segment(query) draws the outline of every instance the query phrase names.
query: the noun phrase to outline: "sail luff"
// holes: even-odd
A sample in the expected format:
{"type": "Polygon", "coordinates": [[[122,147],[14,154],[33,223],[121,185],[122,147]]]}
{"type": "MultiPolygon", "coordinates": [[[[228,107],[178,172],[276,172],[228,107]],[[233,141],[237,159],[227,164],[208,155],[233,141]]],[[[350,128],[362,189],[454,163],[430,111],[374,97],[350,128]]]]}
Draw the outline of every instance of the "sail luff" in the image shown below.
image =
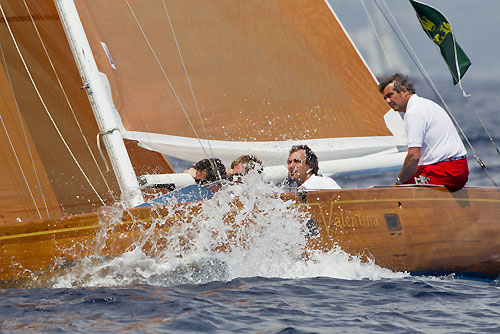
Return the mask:
{"type": "Polygon", "coordinates": [[[122,199],[126,204],[127,207],[133,207],[144,202],[134,170],[131,163],[124,143],[120,133],[120,127],[114,116],[112,102],[108,99],[105,88],[95,62],[76,8],[73,1],[66,1],[56,0],[55,2],[66,34],[75,58],[93,109],[116,176],[122,192],[122,199]]]}

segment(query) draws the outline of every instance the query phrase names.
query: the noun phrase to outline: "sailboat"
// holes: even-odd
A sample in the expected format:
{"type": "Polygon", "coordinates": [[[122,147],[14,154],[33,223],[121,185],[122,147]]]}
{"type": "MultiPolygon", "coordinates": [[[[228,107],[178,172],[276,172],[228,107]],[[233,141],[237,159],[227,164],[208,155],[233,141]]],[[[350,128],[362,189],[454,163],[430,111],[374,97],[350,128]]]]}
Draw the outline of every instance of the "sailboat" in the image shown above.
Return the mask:
{"type": "MultiPolygon", "coordinates": [[[[41,1],[29,0],[1,1],[2,20],[0,30],[2,63],[0,67],[2,140],[0,215],[0,282],[17,281],[70,264],[95,252],[112,257],[127,251],[141,231],[153,227],[167,233],[171,227],[199,213],[200,203],[179,203],[172,206],[137,207],[149,200],[152,189],[163,186],[180,188],[195,182],[187,173],[175,173],[168,157],[194,162],[207,157],[219,157],[226,165],[240,154],[256,154],[265,164],[264,178],[274,181],[286,177],[285,160],[293,143],[308,144],[320,158],[320,170],[325,176],[399,169],[407,150],[402,118],[386,106],[377,90],[376,80],[357,51],[328,2],[321,0],[266,1],[256,0],[230,3],[223,1],[99,1],[69,0],[41,1]],[[109,218],[109,208],[119,201],[125,209],[109,218]],[[110,220],[118,223],[104,226],[110,220]],[[159,218],[164,223],[155,227],[159,218]]],[[[320,232],[308,246],[325,251],[337,246],[353,255],[363,255],[380,266],[399,271],[442,274],[451,273],[497,277],[500,273],[500,235],[496,217],[500,216],[500,195],[497,188],[467,188],[453,193],[440,186],[402,186],[281,194],[282,200],[292,200],[309,213],[308,223],[317,226],[320,232]]]]}

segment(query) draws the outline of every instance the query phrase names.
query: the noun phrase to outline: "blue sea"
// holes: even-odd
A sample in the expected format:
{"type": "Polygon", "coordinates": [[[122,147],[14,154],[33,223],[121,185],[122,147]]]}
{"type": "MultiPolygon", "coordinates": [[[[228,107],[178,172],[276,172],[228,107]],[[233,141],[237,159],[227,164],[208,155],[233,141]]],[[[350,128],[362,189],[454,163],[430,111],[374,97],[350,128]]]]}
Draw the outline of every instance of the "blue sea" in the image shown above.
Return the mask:
{"type": "MultiPolygon", "coordinates": [[[[251,218],[259,223],[252,229],[244,231],[245,245],[235,245],[231,252],[220,254],[212,253],[209,240],[225,212],[231,210],[221,192],[199,218],[205,222],[198,230],[186,227],[180,234],[194,234],[191,244],[179,243],[153,257],[147,256],[137,248],[118,258],[91,257],[71,268],[13,287],[0,289],[0,333],[500,333],[500,283],[495,280],[470,280],[454,277],[412,276],[404,272],[393,272],[374,263],[365,263],[337,248],[328,253],[311,253],[307,261],[302,257],[304,240],[297,222],[301,216],[287,204],[265,197],[274,190],[263,186],[249,188],[242,185],[233,190],[233,194],[240,192],[244,208],[259,208],[251,218]]],[[[494,180],[500,183],[500,156],[495,150],[461,92],[447,81],[437,83],[441,93],[494,180]]],[[[500,128],[498,82],[468,82],[469,99],[494,137],[500,128]]],[[[343,177],[336,180],[344,187],[360,187],[391,184],[397,172],[386,172],[367,176],[343,177]]],[[[468,149],[471,172],[469,186],[493,186],[491,181],[468,149]]],[[[416,84],[421,95],[436,100],[432,93],[416,84]]]]}

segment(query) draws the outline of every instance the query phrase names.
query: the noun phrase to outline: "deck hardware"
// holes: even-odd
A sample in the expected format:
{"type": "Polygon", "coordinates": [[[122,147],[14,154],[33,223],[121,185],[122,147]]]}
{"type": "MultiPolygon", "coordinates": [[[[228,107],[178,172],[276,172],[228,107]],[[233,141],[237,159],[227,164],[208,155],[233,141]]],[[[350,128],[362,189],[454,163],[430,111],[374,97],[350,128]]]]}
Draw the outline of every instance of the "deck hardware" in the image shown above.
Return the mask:
{"type": "Polygon", "coordinates": [[[388,230],[391,231],[401,231],[402,229],[401,223],[398,215],[396,214],[391,214],[393,213],[389,214],[384,214],[384,216],[388,230]]]}

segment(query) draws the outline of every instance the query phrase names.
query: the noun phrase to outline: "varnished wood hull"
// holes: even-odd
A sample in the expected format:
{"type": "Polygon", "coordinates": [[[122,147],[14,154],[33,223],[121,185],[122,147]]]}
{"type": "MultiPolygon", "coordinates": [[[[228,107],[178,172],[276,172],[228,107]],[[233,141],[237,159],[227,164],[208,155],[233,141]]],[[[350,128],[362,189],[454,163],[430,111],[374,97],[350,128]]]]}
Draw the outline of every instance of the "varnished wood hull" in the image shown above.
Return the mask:
{"type": "MultiPolygon", "coordinates": [[[[284,198],[296,198],[297,203],[311,213],[312,220],[320,228],[320,235],[309,240],[309,246],[327,251],[336,244],[348,253],[372,259],[380,266],[397,271],[407,271],[415,273],[455,273],[471,275],[479,275],[492,278],[500,275],[500,192],[495,188],[468,188],[452,193],[441,187],[384,187],[379,188],[320,191],[297,196],[288,193],[284,198]]],[[[69,217],[58,220],[49,220],[0,225],[0,282],[24,279],[89,255],[104,255],[115,256],[121,254],[139,238],[145,229],[155,229],[157,236],[167,232],[176,223],[189,223],[190,217],[198,214],[200,206],[191,204],[187,210],[185,203],[173,208],[142,208],[125,211],[122,215],[120,224],[111,224],[108,217],[117,217],[100,213],[69,217]],[[164,217],[162,226],[156,226],[157,217],[164,217]]],[[[147,242],[144,247],[146,252],[158,251],[157,247],[149,249],[147,242]]]]}
{"type": "Polygon", "coordinates": [[[459,273],[467,275],[478,275],[492,278],[500,275],[500,191],[495,188],[468,188],[451,193],[443,187],[391,187],[354,190],[349,190],[341,193],[337,202],[325,192],[306,195],[314,217],[319,217],[319,223],[338,244],[345,251],[352,254],[364,254],[373,258],[378,265],[397,271],[409,271],[413,273],[459,273]]]}

